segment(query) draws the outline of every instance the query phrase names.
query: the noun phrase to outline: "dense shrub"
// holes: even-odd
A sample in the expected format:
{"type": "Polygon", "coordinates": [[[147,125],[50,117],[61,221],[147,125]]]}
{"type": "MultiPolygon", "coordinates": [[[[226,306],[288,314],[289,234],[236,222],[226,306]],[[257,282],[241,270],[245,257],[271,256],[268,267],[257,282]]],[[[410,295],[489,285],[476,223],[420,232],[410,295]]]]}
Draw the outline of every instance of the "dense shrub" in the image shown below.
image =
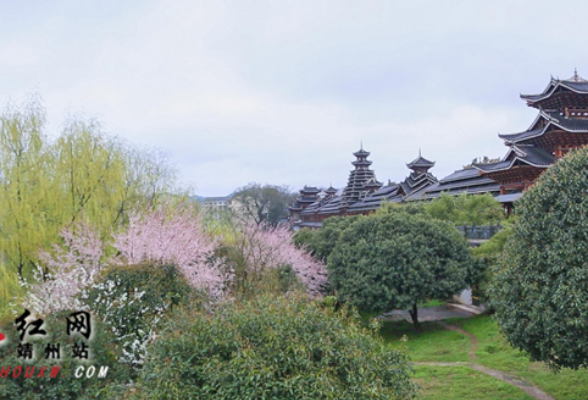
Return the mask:
{"type": "Polygon", "coordinates": [[[90,342],[77,334],[71,336],[67,335],[65,318],[72,312],[80,310],[71,310],[58,313],[47,317],[43,328],[47,331],[47,335],[41,338],[34,336],[25,337],[25,342],[33,344],[35,351],[35,359],[25,361],[18,357],[17,349],[19,335],[13,323],[4,324],[0,329],[8,338],[0,344],[0,367],[10,367],[9,378],[0,378],[0,398],[5,399],[41,400],[50,399],[69,400],[114,398],[122,394],[132,376],[131,368],[117,361],[122,354],[121,348],[112,341],[112,335],[107,327],[96,317],[92,316],[92,334],[90,342]],[[75,369],[81,366],[88,367],[92,365],[109,367],[106,378],[81,379],[74,376],[75,369]],[[81,343],[81,338],[89,347],[90,360],[81,360],[72,357],[74,343],[81,343]],[[44,349],[47,343],[60,344],[61,360],[45,359],[44,349]],[[16,378],[12,377],[13,367],[22,366],[22,373],[16,378]],[[51,367],[60,366],[59,372],[55,378],[50,378],[51,367]],[[32,378],[24,378],[27,367],[34,368],[32,378]],[[38,377],[41,367],[48,366],[43,377],[38,377]]]}
{"type": "Polygon", "coordinates": [[[339,239],[341,233],[357,220],[363,218],[363,216],[348,216],[344,217],[333,217],[326,219],[323,223],[322,229],[313,232],[303,229],[295,235],[295,242],[298,247],[303,247],[310,251],[313,256],[321,262],[326,263],[329,255],[330,255],[339,239]]]}
{"type": "Polygon", "coordinates": [[[475,195],[470,195],[463,193],[457,196],[443,193],[440,198],[434,200],[424,205],[425,211],[434,218],[443,220],[457,224],[464,224],[464,223],[480,225],[484,224],[495,223],[505,218],[503,207],[491,194],[475,195]]]}
{"type": "Polygon", "coordinates": [[[240,303],[226,302],[212,314],[190,314],[178,313],[165,334],[149,348],[150,356],[142,371],[135,396],[142,399],[278,399],[282,400],[353,399],[404,399],[413,397],[415,388],[409,379],[409,367],[406,357],[400,353],[389,349],[375,333],[361,327],[357,318],[342,311],[339,316],[331,307],[322,307],[299,299],[279,297],[261,297],[250,302],[240,303]]]}
{"type": "Polygon", "coordinates": [[[419,330],[417,311],[417,305],[420,301],[428,299],[444,299],[465,289],[476,281],[480,273],[481,265],[472,255],[468,243],[452,224],[433,219],[421,213],[392,212],[365,217],[357,221],[342,233],[341,237],[329,258],[328,267],[330,284],[337,292],[341,300],[352,304],[365,311],[388,311],[395,308],[409,309],[416,329],[419,330]]]}
{"type": "Polygon", "coordinates": [[[513,233],[513,223],[514,219],[512,216],[510,219],[502,222],[503,228],[487,241],[472,250],[473,255],[479,259],[485,266],[483,275],[478,284],[478,289],[477,293],[483,302],[490,300],[489,289],[495,277],[495,273],[498,262],[503,253],[505,245],[513,233]]]}
{"type": "Polygon", "coordinates": [[[548,169],[517,203],[516,212],[518,216],[513,233],[506,245],[504,255],[500,260],[496,281],[491,291],[497,319],[502,330],[513,345],[528,352],[532,359],[544,361],[553,367],[568,367],[575,368],[588,366],[588,174],[588,148],[571,153],[548,169]]]}
{"type": "MultiPolygon", "coordinates": [[[[303,228],[294,234],[293,239],[295,246],[300,249],[304,248],[308,248],[313,242],[315,240],[315,236],[321,232],[317,230],[312,230],[307,228],[303,228]]],[[[311,249],[311,255],[313,253],[311,249]]]]}
{"type": "Polygon", "coordinates": [[[198,293],[189,284],[185,278],[174,265],[155,266],[151,264],[142,264],[119,267],[112,267],[106,270],[103,277],[86,292],[84,302],[90,306],[92,311],[98,315],[106,322],[110,329],[112,340],[119,344],[123,352],[121,360],[133,364],[138,364],[142,363],[146,350],[146,345],[153,340],[162,320],[167,312],[174,307],[199,300],[198,293]]]}

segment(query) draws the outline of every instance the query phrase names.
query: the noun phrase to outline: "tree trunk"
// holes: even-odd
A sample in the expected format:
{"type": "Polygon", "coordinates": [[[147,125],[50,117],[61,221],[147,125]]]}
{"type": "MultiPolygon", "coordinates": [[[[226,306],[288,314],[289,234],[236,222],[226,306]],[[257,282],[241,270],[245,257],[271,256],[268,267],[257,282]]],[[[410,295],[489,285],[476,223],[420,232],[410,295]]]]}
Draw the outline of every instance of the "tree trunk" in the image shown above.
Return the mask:
{"type": "Polygon", "coordinates": [[[422,331],[420,324],[418,320],[418,314],[417,303],[414,303],[412,309],[413,310],[409,310],[409,313],[413,322],[415,330],[419,333],[423,332],[422,331]]]}

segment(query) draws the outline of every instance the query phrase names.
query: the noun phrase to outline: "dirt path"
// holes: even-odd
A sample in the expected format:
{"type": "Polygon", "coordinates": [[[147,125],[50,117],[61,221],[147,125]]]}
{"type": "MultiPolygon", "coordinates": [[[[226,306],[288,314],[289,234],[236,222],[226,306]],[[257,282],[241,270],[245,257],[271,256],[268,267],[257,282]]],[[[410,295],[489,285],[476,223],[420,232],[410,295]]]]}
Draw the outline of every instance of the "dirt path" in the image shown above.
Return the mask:
{"type": "Polygon", "coordinates": [[[468,332],[457,326],[446,323],[442,321],[437,321],[437,323],[445,328],[462,334],[469,338],[471,344],[469,352],[468,352],[471,362],[417,362],[413,364],[418,365],[443,366],[463,366],[468,367],[491,376],[502,381],[513,385],[521,389],[528,394],[538,400],[555,400],[555,399],[535,386],[525,381],[518,377],[499,370],[492,369],[476,363],[477,357],[475,353],[478,345],[478,339],[472,333],[468,332]]]}
{"type": "Polygon", "coordinates": [[[477,360],[477,356],[475,352],[478,345],[478,341],[475,335],[471,334],[471,333],[464,330],[459,327],[454,325],[448,324],[442,321],[438,321],[437,323],[447,329],[458,332],[464,335],[469,338],[471,343],[470,348],[468,354],[472,362],[474,362],[477,360]]]}
{"type": "Polygon", "coordinates": [[[441,366],[463,366],[468,367],[491,376],[502,381],[516,386],[537,400],[555,400],[555,399],[535,386],[515,376],[502,371],[492,369],[475,363],[459,362],[415,362],[414,365],[441,366]]]}

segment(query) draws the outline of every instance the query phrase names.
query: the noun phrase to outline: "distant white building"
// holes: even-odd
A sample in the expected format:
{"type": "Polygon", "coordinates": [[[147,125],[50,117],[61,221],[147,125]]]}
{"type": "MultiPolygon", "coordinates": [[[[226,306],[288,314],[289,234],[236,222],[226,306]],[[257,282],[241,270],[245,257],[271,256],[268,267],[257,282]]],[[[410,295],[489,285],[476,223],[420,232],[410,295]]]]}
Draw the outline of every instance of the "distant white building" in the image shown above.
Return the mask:
{"type": "Polygon", "coordinates": [[[203,207],[208,211],[215,212],[226,211],[230,210],[231,206],[232,194],[227,196],[217,197],[208,197],[203,199],[202,202],[203,207]]]}

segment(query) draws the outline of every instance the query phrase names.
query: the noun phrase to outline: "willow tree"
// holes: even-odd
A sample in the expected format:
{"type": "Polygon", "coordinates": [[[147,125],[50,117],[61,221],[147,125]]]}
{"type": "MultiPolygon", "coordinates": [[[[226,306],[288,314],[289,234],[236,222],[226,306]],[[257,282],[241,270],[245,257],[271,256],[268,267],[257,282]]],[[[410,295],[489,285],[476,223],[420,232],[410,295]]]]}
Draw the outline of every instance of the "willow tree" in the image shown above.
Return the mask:
{"type": "Polygon", "coordinates": [[[38,251],[39,246],[46,243],[47,231],[47,221],[50,217],[46,213],[47,198],[51,196],[50,183],[51,179],[48,172],[49,154],[46,137],[42,134],[42,128],[45,121],[45,113],[38,100],[33,100],[22,109],[10,106],[6,108],[0,118],[0,244],[2,248],[2,260],[16,269],[21,276],[26,265],[30,263],[29,255],[38,251]]]}
{"type": "Polygon", "coordinates": [[[56,140],[52,140],[44,133],[45,113],[39,101],[34,99],[22,107],[7,107],[0,117],[0,253],[5,264],[10,268],[14,268],[22,278],[35,263],[40,249],[58,241],[59,232],[81,220],[97,229],[104,240],[116,226],[126,223],[130,211],[152,207],[158,203],[160,198],[174,192],[175,173],[157,153],[134,148],[113,137],[107,136],[95,120],[71,119],[65,123],[62,133],[56,140]]]}

